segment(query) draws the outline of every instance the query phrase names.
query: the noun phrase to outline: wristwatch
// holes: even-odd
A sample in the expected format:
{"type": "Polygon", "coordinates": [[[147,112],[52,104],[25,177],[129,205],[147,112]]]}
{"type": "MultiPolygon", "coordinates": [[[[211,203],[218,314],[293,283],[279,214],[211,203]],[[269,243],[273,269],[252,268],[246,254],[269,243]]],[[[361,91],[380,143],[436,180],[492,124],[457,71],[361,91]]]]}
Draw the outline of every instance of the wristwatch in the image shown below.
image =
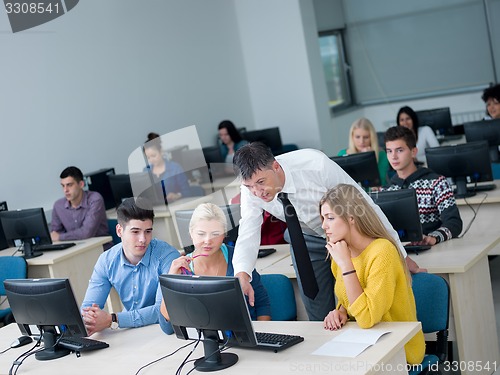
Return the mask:
{"type": "Polygon", "coordinates": [[[111,316],[112,320],[110,328],[113,330],[115,330],[119,328],[117,316],[115,313],[112,313],[111,316]]]}

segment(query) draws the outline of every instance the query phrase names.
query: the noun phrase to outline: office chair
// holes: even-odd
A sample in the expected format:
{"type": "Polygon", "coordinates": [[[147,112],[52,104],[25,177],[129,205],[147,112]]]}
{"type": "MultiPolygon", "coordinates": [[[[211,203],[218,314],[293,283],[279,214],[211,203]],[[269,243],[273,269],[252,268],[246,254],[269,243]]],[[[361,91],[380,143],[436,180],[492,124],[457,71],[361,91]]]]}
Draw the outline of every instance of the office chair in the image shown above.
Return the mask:
{"type": "Polygon", "coordinates": [[[417,314],[417,319],[422,323],[422,329],[424,333],[432,333],[436,332],[436,338],[435,345],[426,345],[426,354],[422,362],[422,366],[421,371],[413,369],[409,371],[409,375],[422,374],[427,374],[431,365],[435,366],[447,359],[448,345],[449,305],[450,300],[448,284],[445,279],[437,275],[426,273],[412,274],[412,287],[415,298],[417,314]]]}
{"type": "Polygon", "coordinates": [[[1,256],[0,259],[0,322],[6,325],[14,322],[14,320],[10,307],[7,307],[7,299],[4,286],[3,281],[7,279],[22,279],[27,277],[27,265],[26,261],[23,257],[11,256],[1,256]]]}
{"type": "MultiPolygon", "coordinates": [[[[191,243],[192,241],[189,232],[189,225],[194,209],[190,209],[188,210],[179,210],[174,213],[177,232],[179,238],[179,242],[183,248],[186,254],[193,252],[195,247],[191,243]]],[[[224,240],[225,243],[231,246],[234,246],[238,235],[238,228],[241,217],[240,204],[229,204],[231,205],[220,206],[226,216],[228,231],[224,240]]]]}
{"type": "Polygon", "coordinates": [[[265,274],[261,276],[261,280],[268,293],[271,304],[271,316],[273,321],[292,321],[297,319],[297,313],[295,296],[292,283],[289,278],[281,274],[265,274]]]}

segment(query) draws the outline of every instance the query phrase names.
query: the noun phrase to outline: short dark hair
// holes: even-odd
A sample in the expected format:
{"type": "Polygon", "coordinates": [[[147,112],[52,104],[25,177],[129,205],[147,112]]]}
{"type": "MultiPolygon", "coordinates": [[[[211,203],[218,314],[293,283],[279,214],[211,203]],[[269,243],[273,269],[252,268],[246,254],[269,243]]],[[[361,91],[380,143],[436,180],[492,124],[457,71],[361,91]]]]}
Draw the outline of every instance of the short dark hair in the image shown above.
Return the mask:
{"type": "Polygon", "coordinates": [[[405,127],[401,126],[395,126],[390,128],[385,132],[384,139],[384,143],[397,140],[403,140],[410,149],[414,149],[416,146],[416,139],[415,135],[413,131],[405,127]]]}
{"type": "Polygon", "coordinates": [[[242,137],[232,121],[228,120],[223,120],[218,126],[218,130],[222,129],[226,129],[228,133],[228,134],[233,142],[236,143],[240,142],[242,139],[242,137]]]}
{"type": "Polygon", "coordinates": [[[272,165],[275,160],[270,148],[261,142],[253,142],[243,146],[234,153],[233,164],[235,172],[244,180],[251,178],[254,174],[260,170],[271,169],[272,165]]]}
{"type": "Polygon", "coordinates": [[[154,214],[153,207],[150,201],[145,198],[141,197],[136,198],[132,197],[133,198],[127,198],[121,203],[117,209],[117,219],[119,224],[123,227],[131,220],[139,220],[144,221],[149,220],[154,221],[154,214]]]}
{"type": "Polygon", "coordinates": [[[497,85],[492,85],[484,90],[482,95],[482,99],[485,103],[491,98],[495,99],[500,102],[500,84],[495,84],[497,85]]]}
{"type": "Polygon", "coordinates": [[[74,177],[75,181],[79,182],[83,180],[83,175],[82,171],[78,168],[74,166],[70,166],[66,168],[61,172],[60,177],[62,179],[69,177],[74,177]]]}
{"type": "Polygon", "coordinates": [[[416,113],[411,107],[407,106],[404,106],[399,109],[396,120],[396,123],[399,127],[399,118],[402,113],[404,113],[408,115],[412,120],[413,124],[413,131],[415,135],[416,140],[418,140],[418,134],[419,122],[418,117],[416,113]]]}

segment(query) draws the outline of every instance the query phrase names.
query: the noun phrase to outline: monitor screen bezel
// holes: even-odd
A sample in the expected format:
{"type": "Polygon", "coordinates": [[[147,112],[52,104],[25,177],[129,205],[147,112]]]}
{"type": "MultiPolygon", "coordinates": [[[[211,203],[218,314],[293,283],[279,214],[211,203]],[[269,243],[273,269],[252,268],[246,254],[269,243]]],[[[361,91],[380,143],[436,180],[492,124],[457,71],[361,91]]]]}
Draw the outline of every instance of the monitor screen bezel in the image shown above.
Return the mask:
{"type": "Polygon", "coordinates": [[[467,143],[478,141],[487,141],[489,146],[490,160],[492,162],[499,162],[499,151],[498,147],[500,144],[500,119],[494,119],[490,120],[486,120],[464,123],[464,131],[467,143]]]}
{"type": "Polygon", "coordinates": [[[0,221],[7,241],[21,240],[23,244],[24,257],[27,259],[42,255],[40,252],[35,252],[33,246],[40,244],[51,244],[52,242],[49,231],[45,214],[43,208],[39,207],[40,208],[33,208],[5,211],[0,211],[0,221]],[[19,227],[20,223],[24,223],[28,220],[31,220],[24,227],[27,233],[23,234],[19,233],[19,227]]]}
{"type": "Polygon", "coordinates": [[[369,151],[363,152],[341,156],[334,156],[329,158],[336,163],[355,181],[363,187],[366,188],[381,186],[381,182],[376,155],[375,151],[369,151]]]}
{"type": "Polygon", "coordinates": [[[397,233],[402,242],[417,242],[422,240],[423,236],[423,232],[420,217],[420,213],[415,189],[399,189],[397,190],[386,190],[378,192],[372,192],[370,195],[375,204],[379,206],[397,233]]]}

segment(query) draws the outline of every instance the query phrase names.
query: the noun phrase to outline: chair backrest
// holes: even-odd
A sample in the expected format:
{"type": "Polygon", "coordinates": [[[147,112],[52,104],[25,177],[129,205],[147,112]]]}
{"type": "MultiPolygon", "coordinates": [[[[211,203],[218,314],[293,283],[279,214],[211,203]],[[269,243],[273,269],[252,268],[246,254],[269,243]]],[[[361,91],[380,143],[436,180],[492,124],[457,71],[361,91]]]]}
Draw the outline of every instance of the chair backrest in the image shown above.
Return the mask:
{"type": "Polygon", "coordinates": [[[445,279],[438,275],[426,273],[412,274],[412,287],[415,298],[417,314],[417,318],[422,324],[422,329],[424,333],[430,333],[437,332],[436,355],[442,360],[446,359],[447,349],[447,343],[449,319],[449,307],[450,299],[449,286],[445,279]]]}
{"type": "Polygon", "coordinates": [[[11,256],[0,256],[0,295],[5,295],[5,291],[3,281],[7,279],[22,279],[27,277],[27,265],[26,261],[23,257],[11,256]]]}
{"type": "Polygon", "coordinates": [[[271,316],[273,321],[287,321],[296,320],[297,316],[296,301],[293,286],[289,278],[281,274],[266,274],[261,276],[261,280],[268,293],[271,304],[271,316]]]}
{"type": "Polygon", "coordinates": [[[107,221],[109,233],[112,236],[113,240],[113,244],[115,245],[121,242],[121,238],[119,237],[118,236],[116,232],[116,226],[118,223],[117,219],[107,219],[107,221]]]}
{"type": "MultiPolygon", "coordinates": [[[[175,211],[175,218],[179,239],[181,245],[187,253],[193,251],[191,238],[189,234],[189,224],[194,210],[192,208],[188,210],[181,210],[175,211]]],[[[229,204],[231,205],[220,206],[226,216],[228,229],[224,242],[230,245],[234,245],[238,235],[238,228],[241,217],[240,204],[229,204]]]]}

